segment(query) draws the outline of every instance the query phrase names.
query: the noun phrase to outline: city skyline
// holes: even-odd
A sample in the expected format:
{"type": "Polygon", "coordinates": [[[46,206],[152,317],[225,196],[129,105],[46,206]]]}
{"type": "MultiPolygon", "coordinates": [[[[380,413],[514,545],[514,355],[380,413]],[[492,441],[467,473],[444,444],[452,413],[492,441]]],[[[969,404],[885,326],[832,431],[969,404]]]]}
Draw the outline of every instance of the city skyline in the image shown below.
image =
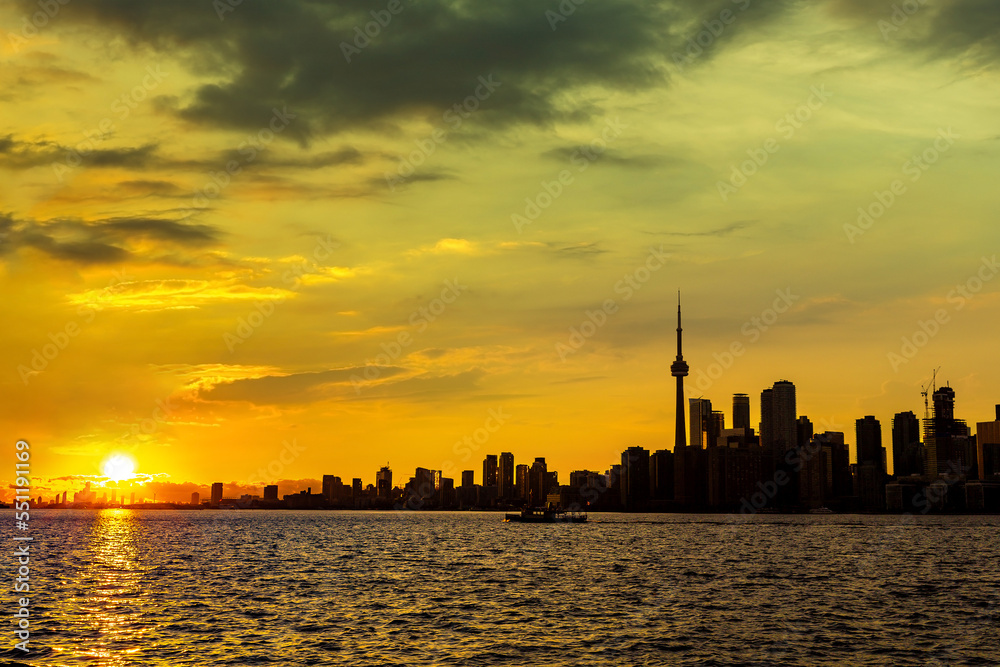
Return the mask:
{"type": "Polygon", "coordinates": [[[994,55],[981,11],[965,0],[924,7],[897,26],[890,6],[846,0],[813,3],[674,3],[585,7],[552,22],[542,9],[521,2],[467,15],[449,3],[409,4],[363,49],[352,42],[371,14],[339,3],[296,5],[276,14],[244,4],[218,15],[210,4],[173,12],[159,6],[67,3],[40,28],[30,23],[38,4],[19,0],[0,7],[5,32],[0,160],[0,284],[9,321],[0,350],[0,429],[38,444],[35,474],[52,488],[100,474],[108,458],[126,453],[150,483],[250,479],[283,455],[283,478],[306,479],[331,466],[367,476],[388,458],[408,467],[454,457],[453,446],[490,425],[488,447],[527,459],[537,450],[561,470],[582,467],[637,445],[653,449],[674,442],[675,401],[664,381],[675,352],[666,340],[677,290],[683,289],[687,396],[754,395],[780,377],[797,382],[801,412],[837,425],[871,413],[884,421],[900,409],[921,412],[920,389],[941,365],[970,420],[989,417],[1000,389],[992,330],[1000,297],[996,190],[988,182],[996,154],[994,55]],[[509,45],[494,54],[470,46],[499,41],[509,45]]]}

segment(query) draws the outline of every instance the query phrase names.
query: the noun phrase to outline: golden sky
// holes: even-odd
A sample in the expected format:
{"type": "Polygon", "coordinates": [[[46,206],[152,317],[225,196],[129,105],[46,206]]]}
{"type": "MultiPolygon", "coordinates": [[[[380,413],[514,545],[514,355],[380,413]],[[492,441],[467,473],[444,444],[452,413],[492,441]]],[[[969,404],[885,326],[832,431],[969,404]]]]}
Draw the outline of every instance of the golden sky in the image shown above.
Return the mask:
{"type": "Polygon", "coordinates": [[[218,480],[253,485],[333,474],[370,483],[386,461],[404,482],[415,466],[481,473],[484,454],[512,451],[518,464],[543,455],[564,481],[575,468],[606,470],[627,446],[672,447],[674,320],[677,289],[683,292],[688,387],[731,415],[731,393],[749,393],[756,422],[761,390],[782,378],[797,384],[799,413],[853,441],[854,420],[870,413],[881,419],[887,447],[894,412],[923,410],[920,390],[935,367],[957,392],[957,415],[971,422],[992,420],[1000,389],[995,363],[1000,287],[998,197],[1000,12],[986,0],[837,1],[507,2],[494,4],[454,1],[230,3],[76,0],[44,13],[34,1],[0,3],[0,284],[4,301],[0,425],[8,440],[29,439],[38,490],[78,490],[112,453],[128,453],[164,497],[218,480]]]}

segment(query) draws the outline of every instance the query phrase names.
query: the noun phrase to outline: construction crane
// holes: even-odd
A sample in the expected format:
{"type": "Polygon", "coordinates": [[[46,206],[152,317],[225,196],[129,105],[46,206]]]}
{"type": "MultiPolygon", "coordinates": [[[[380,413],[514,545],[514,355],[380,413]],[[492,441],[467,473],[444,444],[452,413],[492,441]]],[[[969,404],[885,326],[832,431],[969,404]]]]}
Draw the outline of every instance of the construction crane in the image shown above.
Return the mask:
{"type": "Polygon", "coordinates": [[[932,395],[936,388],[935,384],[936,376],[941,367],[940,366],[933,371],[931,380],[926,385],[922,386],[921,396],[923,396],[925,405],[925,420],[930,418],[928,395],[928,390],[929,388],[932,395]]]}

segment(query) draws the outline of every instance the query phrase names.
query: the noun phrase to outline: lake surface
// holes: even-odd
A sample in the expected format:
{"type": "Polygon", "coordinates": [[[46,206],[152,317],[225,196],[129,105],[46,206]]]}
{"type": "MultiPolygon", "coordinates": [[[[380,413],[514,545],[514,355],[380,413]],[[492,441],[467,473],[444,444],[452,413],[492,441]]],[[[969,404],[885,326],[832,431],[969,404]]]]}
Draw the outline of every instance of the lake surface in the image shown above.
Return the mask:
{"type": "MultiPolygon", "coordinates": [[[[1000,665],[1000,517],[917,517],[831,515],[734,517],[730,516],[591,514],[591,523],[574,525],[504,524],[498,513],[223,511],[35,511],[31,514],[32,653],[13,650],[13,626],[6,624],[2,660],[34,665],[607,665],[729,664],[1000,665]]],[[[13,579],[12,547],[8,546],[2,560],[13,579]]]]}

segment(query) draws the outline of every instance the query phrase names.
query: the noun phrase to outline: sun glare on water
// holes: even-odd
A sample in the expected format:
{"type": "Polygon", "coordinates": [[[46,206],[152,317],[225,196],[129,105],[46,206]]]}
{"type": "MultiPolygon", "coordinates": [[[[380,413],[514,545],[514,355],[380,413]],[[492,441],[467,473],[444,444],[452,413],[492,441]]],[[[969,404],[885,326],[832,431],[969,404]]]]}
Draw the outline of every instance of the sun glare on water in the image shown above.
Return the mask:
{"type": "Polygon", "coordinates": [[[130,479],[134,476],[135,468],[135,463],[130,457],[120,454],[115,454],[106,459],[102,465],[102,472],[104,476],[115,482],[119,482],[130,479]]]}

